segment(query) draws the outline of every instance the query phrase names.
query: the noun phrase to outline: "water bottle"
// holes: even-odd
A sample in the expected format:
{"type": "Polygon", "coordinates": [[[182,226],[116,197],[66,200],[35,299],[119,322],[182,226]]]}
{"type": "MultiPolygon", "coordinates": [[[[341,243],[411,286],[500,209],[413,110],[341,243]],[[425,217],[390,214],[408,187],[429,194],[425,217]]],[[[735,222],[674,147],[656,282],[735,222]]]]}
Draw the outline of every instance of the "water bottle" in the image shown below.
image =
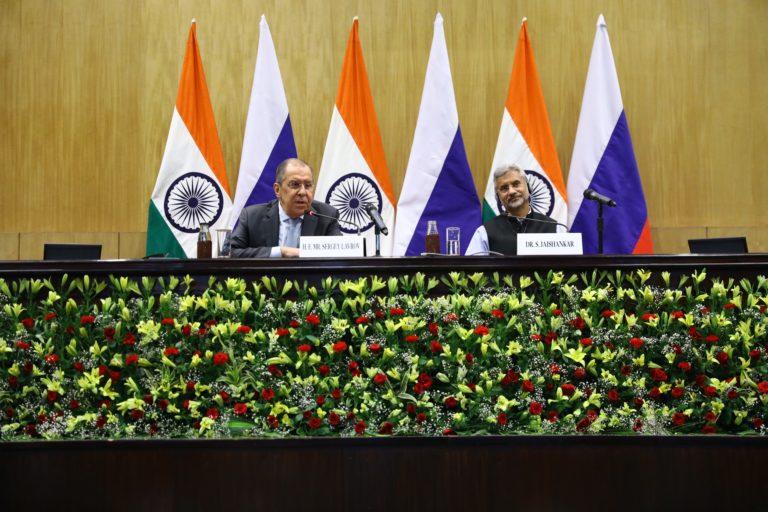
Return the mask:
{"type": "Polygon", "coordinates": [[[210,259],[212,256],[212,242],[208,223],[201,223],[199,229],[197,247],[197,259],[210,259]]]}

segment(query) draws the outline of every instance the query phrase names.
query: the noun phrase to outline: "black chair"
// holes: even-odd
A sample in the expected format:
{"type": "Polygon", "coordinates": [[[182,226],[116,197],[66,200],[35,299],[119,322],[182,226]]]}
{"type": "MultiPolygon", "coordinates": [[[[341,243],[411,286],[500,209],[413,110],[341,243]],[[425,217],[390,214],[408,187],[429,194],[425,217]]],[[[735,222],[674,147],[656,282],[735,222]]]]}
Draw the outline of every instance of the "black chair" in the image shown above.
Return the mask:
{"type": "Polygon", "coordinates": [[[747,254],[748,250],[746,237],[728,237],[724,238],[694,239],[687,240],[691,254],[747,254]]]}
{"type": "Polygon", "coordinates": [[[98,244],[51,244],[45,243],[43,260],[97,260],[101,258],[102,245],[98,244]]]}

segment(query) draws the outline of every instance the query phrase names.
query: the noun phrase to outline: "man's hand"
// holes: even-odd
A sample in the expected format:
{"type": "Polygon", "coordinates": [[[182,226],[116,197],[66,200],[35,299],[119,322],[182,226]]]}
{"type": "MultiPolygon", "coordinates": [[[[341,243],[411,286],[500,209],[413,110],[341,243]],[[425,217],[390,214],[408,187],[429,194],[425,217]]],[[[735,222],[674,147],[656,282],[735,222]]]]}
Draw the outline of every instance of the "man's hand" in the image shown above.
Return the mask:
{"type": "Polygon", "coordinates": [[[298,248],[290,247],[280,247],[282,257],[298,257],[299,255],[299,250],[298,248]]]}

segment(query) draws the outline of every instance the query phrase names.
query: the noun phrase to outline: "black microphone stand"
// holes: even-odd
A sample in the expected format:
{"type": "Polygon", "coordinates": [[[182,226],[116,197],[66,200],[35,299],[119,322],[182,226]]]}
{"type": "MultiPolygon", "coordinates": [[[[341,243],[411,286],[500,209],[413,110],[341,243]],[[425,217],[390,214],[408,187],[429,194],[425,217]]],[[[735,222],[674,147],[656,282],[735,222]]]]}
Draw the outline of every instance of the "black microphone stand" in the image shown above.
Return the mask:
{"type": "Polygon", "coordinates": [[[598,236],[598,253],[603,255],[603,239],[604,225],[603,210],[603,206],[602,202],[598,202],[597,228],[598,236]]]}
{"type": "Polygon", "coordinates": [[[375,256],[381,256],[380,247],[380,239],[381,231],[379,227],[374,223],[375,231],[374,230],[375,236],[375,256]]]}

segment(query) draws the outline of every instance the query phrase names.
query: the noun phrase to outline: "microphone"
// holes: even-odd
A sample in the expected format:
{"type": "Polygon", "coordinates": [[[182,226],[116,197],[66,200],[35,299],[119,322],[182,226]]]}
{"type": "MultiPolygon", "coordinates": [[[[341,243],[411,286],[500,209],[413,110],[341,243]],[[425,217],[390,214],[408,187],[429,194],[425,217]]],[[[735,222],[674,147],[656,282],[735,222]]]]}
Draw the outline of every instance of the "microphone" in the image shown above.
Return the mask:
{"type": "Polygon", "coordinates": [[[481,251],[470,254],[465,255],[468,256],[479,256],[484,255],[495,256],[499,256],[503,257],[506,256],[502,253],[495,251],[489,250],[487,251],[481,251]]]}
{"type": "Polygon", "coordinates": [[[529,217],[520,217],[504,212],[507,217],[516,219],[521,222],[525,222],[530,221],[543,223],[548,224],[553,224],[564,227],[568,232],[568,226],[553,220],[538,219],[529,217]]]}
{"type": "Polygon", "coordinates": [[[610,207],[616,207],[617,203],[612,199],[595,191],[594,189],[589,188],[584,191],[583,195],[586,199],[598,202],[598,203],[606,205],[610,207]]]}
{"type": "Polygon", "coordinates": [[[384,235],[388,235],[388,229],[375,205],[371,203],[367,203],[362,206],[368,214],[371,219],[374,223],[377,229],[384,235]]]}
{"type": "Polygon", "coordinates": [[[314,210],[310,209],[305,213],[310,216],[314,216],[328,219],[332,220],[349,225],[353,227],[357,230],[357,234],[360,235],[361,227],[357,224],[353,222],[327,215],[319,213],[314,210]]]}

